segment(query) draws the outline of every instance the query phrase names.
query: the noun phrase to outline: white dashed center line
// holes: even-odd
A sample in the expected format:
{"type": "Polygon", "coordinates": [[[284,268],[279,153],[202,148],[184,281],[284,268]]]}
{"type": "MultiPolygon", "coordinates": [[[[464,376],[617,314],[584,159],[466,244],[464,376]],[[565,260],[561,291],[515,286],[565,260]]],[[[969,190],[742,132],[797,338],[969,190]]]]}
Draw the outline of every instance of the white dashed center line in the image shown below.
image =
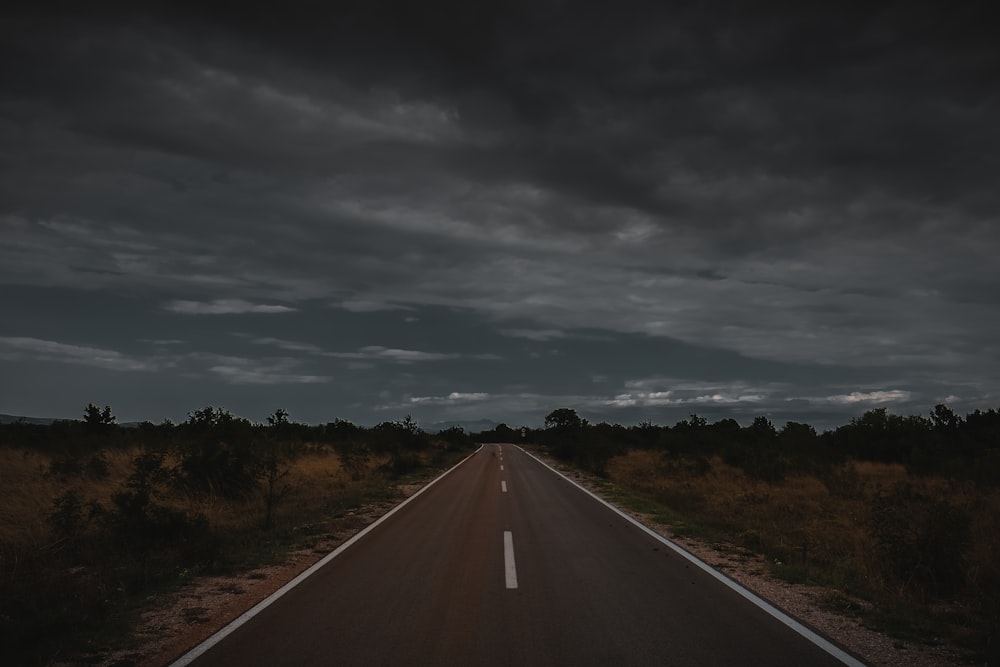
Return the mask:
{"type": "Polygon", "coordinates": [[[507,490],[506,482],[502,480],[501,483],[501,491],[506,494],[507,490]]]}
{"type": "Polygon", "coordinates": [[[512,531],[504,531],[504,553],[505,569],[506,589],[514,589],[518,588],[516,569],[513,547],[512,531]]]}

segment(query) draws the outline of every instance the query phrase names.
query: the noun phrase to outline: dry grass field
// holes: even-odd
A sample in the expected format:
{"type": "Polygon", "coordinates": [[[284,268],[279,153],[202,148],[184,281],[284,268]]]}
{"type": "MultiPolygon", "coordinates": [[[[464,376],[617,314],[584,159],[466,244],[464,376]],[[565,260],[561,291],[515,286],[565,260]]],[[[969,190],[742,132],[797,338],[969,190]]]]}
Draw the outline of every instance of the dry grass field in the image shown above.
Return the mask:
{"type": "MultiPolygon", "coordinates": [[[[34,450],[0,447],[0,553],[9,562],[0,564],[0,574],[20,555],[50,548],[56,539],[50,519],[57,498],[70,491],[76,494],[84,508],[96,504],[104,508],[111,508],[113,495],[123,487],[132,471],[134,459],[144,451],[140,446],[101,450],[98,454],[103,463],[100,475],[83,470],[76,474],[53,472],[53,456],[34,450]]],[[[317,447],[287,463],[287,474],[277,482],[284,491],[275,511],[285,517],[302,517],[356,499],[370,482],[370,474],[384,464],[387,457],[374,457],[367,464],[367,474],[357,481],[343,467],[339,458],[326,448],[317,447]]],[[[192,493],[181,493],[167,485],[155,488],[152,500],[157,504],[192,515],[204,516],[212,528],[225,531],[246,529],[262,522],[265,510],[263,491],[245,499],[236,499],[192,493]]],[[[168,456],[164,461],[164,467],[176,466],[177,461],[168,456]]]]}

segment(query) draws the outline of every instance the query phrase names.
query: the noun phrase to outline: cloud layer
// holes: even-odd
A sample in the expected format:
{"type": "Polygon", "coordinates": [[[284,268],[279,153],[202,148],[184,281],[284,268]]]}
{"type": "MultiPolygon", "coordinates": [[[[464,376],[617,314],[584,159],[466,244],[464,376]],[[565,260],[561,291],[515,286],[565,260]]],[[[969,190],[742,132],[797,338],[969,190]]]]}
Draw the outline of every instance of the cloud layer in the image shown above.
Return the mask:
{"type": "MultiPolygon", "coordinates": [[[[216,385],[221,402],[233,386],[292,385],[321,391],[293,395],[311,420],[341,415],[367,421],[408,407],[429,420],[460,414],[539,423],[547,410],[569,401],[610,419],[677,418],[694,409],[844,419],[874,404],[922,411],[946,399],[958,408],[995,407],[1000,389],[1000,318],[996,173],[1000,150],[995,82],[1000,55],[975,3],[950,10],[946,18],[914,5],[812,6],[809,11],[732,5],[680,7],[535,4],[513,7],[387,4],[314,11],[169,10],[47,15],[14,9],[0,27],[5,63],[0,108],[0,234],[0,281],[11,309],[0,331],[8,373],[46,374],[51,364],[137,371],[216,385]],[[143,341],[185,340],[168,363],[143,341]],[[95,324],[74,301],[116,303],[95,324]]],[[[108,397],[53,397],[51,374],[34,397],[4,391],[4,411],[76,413],[76,402],[113,401],[129,390],[107,377],[95,389],[108,397]]],[[[199,406],[137,404],[135,417],[157,419],[199,406]]],[[[277,397],[240,392],[249,412],[277,397]]]]}

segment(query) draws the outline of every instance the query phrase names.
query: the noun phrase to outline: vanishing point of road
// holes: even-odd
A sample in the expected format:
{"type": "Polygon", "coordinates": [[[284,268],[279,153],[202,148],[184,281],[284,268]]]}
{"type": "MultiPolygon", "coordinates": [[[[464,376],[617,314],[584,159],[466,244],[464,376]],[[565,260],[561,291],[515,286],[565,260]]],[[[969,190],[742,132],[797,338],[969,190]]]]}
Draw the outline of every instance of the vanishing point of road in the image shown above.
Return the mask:
{"type": "Polygon", "coordinates": [[[514,445],[486,445],[376,524],[354,538],[290,584],[177,661],[174,666],[377,665],[602,665],[720,665],[803,666],[861,665],[855,659],[601,501],[514,445]]]}

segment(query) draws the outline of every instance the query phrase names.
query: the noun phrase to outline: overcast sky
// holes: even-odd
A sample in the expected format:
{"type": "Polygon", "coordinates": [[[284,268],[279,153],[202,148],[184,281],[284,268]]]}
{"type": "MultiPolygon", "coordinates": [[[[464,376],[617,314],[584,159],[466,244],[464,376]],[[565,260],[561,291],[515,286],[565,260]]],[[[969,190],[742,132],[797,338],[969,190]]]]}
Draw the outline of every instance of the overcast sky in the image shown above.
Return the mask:
{"type": "Polygon", "coordinates": [[[790,12],[771,2],[612,4],[367,2],[346,10],[279,4],[268,10],[110,11],[55,15],[8,10],[0,22],[0,413],[79,418],[86,403],[110,404],[119,421],[182,419],[207,404],[256,421],[283,407],[294,420],[319,424],[341,417],[366,425],[411,415],[421,423],[481,419],[536,427],[554,407],[572,407],[590,421],[674,423],[692,413],[748,423],[757,415],[833,428],[874,407],[919,415],[944,402],[959,412],[1000,407],[1000,47],[981,3],[950,3],[935,11],[920,3],[838,3],[790,12]]]}

